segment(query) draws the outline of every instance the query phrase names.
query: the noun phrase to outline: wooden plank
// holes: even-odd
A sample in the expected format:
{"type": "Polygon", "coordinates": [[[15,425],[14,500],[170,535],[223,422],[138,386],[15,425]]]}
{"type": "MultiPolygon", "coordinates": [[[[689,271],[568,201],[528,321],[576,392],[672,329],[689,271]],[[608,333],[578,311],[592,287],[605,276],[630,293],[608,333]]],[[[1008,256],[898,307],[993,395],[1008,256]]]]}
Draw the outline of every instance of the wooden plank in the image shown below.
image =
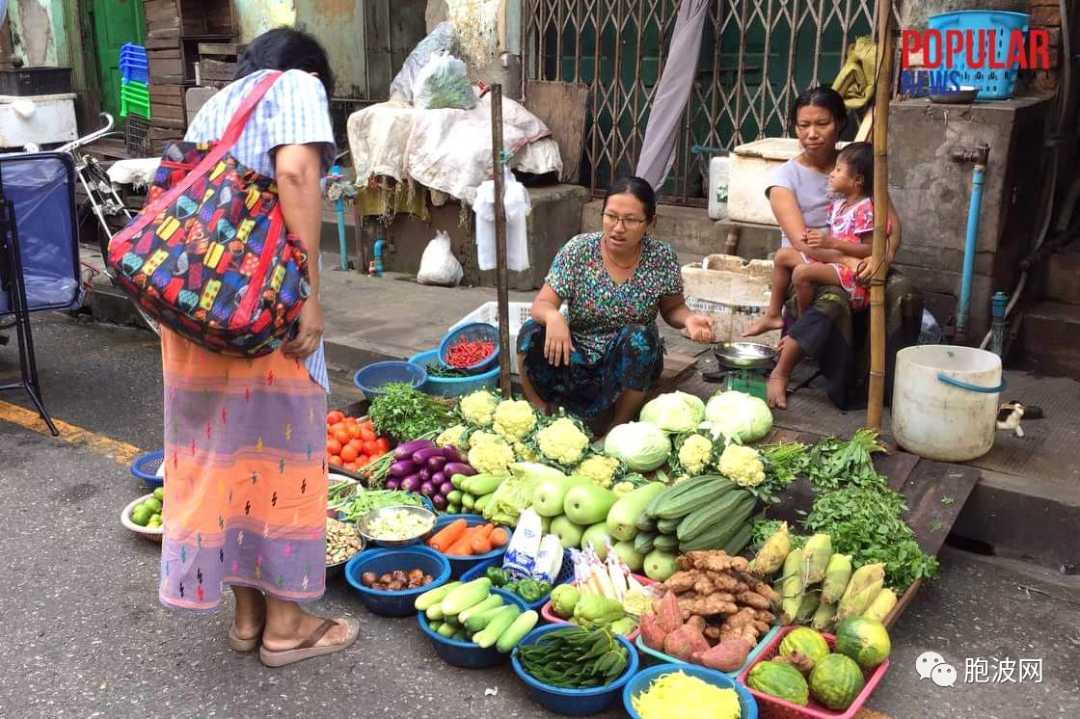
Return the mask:
{"type": "Polygon", "coordinates": [[[184,102],[184,97],[187,87],[181,84],[168,84],[164,85],[150,85],[150,92],[151,102],[154,104],[162,104],[178,106],[183,106],[184,102]]]}
{"type": "Polygon", "coordinates": [[[966,465],[940,463],[922,459],[911,473],[901,492],[905,497],[909,511],[906,520],[914,531],[919,544],[923,551],[931,555],[937,554],[980,477],[980,470],[966,465]]]}
{"type": "Polygon", "coordinates": [[[160,126],[179,127],[186,130],[187,124],[187,118],[185,110],[183,106],[152,104],[151,108],[152,122],[160,126]],[[165,125],[160,121],[169,120],[171,124],[165,125]]]}
{"type": "Polygon", "coordinates": [[[179,48],[181,42],[178,28],[171,28],[164,30],[158,30],[147,34],[147,36],[144,40],[144,45],[148,51],[159,50],[173,48],[179,48]]]}
{"type": "Polygon", "coordinates": [[[204,56],[208,55],[215,56],[227,56],[238,57],[246,47],[246,44],[236,43],[206,43],[200,42],[198,45],[198,52],[200,56],[204,56]]]}
{"type": "Polygon", "coordinates": [[[563,164],[563,170],[560,181],[574,185],[578,180],[585,139],[585,128],[590,92],[588,85],[559,82],[529,81],[526,91],[525,106],[547,126],[558,145],[563,164]]]}
{"type": "Polygon", "coordinates": [[[152,108],[151,113],[153,117],[151,119],[152,127],[162,129],[168,129],[172,131],[178,131],[181,136],[187,127],[186,116],[172,117],[156,114],[152,108]]]}
{"type": "Polygon", "coordinates": [[[206,81],[231,82],[234,76],[236,68],[236,63],[221,62],[221,61],[209,59],[201,59],[197,64],[196,78],[198,83],[201,84],[206,81]]]}
{"type": "Polygon", "coordinates": [[[923,580],[921,578],[913,582],[899,599],[893,609],[885,619],[884,624],[887,629],[891,630],[893,625],[912,602],[922,584],[923,580]]]}

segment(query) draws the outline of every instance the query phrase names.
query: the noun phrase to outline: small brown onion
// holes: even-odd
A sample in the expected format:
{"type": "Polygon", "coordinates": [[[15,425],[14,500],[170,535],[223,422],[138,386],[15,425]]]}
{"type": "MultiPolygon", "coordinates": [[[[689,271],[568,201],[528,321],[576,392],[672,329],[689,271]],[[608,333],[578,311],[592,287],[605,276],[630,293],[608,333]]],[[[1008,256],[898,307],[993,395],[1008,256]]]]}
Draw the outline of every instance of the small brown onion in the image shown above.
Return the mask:
{"type": "Polygon", "coordinates": [[[377,575],[373,572],[368,571],[362,574],[361,580],[361,584],[365,587],[372,587],[376,583],[377,579],[377,575]]]}
{"type": "Polygon", "coordinates": [[[410,571],[408,577],[410,583],[417,583],[423,581],[424,574],[421,570],[417,568],[410,571]]]}
{"type": "Polygon", "coordinates": [[[430,575],[424,575],[422,579],[422,586],[427,585],[433,582],[434,578],[430,575]]]}
{"type": "Polygon", "coordinates": [[[382,584],[388,584],[393,581],[393,577],[391,573],[383,573],[379,578],[379,582],[382,584]]]}
{"type": "Polygon", "coordinates": [[[395,581],[403,583],[407,583],[408,579],[408,575],[403,571],[399,570],[395,570],[392,574],[392,581],[395,581]]]}
{"type": "Polygon", "coordinates": [[[401,582],[396,580],[391,582],[388,586],[386,590],[387,591],[395,592],[403,590],[406,586],[401,582]]]}

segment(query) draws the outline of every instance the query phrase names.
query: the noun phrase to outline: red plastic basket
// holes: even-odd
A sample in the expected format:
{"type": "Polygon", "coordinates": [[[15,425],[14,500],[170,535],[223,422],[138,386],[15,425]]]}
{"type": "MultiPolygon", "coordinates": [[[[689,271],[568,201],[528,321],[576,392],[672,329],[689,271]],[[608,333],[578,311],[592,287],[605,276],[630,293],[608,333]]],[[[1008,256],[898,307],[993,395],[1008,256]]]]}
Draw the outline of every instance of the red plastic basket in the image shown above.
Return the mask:
{"type": "MultiPolygon", "coordinates": [[[[749,673],[758,663],[775,658],[779,652],[779,645],[787,634],[799,627],[795,626],[786,626],[781,629],[758,655],[738,676],[738,680],[753,696],[757,702],[760,719],[851,719],[857,714],[884,676],[890,664],[889,659],[871,671],[864,670],[865,687],[845,712],[835,712],[818,703],[811,697],[808,706],[802,707],[769,695],[756,691],[748,685],[747,680],[749,673]]],[[[833,634],[822,633],[831,650],[836,642],[833,634]]]]}
{"type": "MultiPolygon", "coordinates": [[[[569,623],[568,621],[557,616],[552,610],[551,600],[549,599],[541,609],[541,615],[544,620],[549,623],[569,623]]],[[[645,586],[655,584],[655,582],[647,577],[634,574],[633,577],[641,584],[645,586]]],[[[640,633],[640,629],[636,629],[627,635],[626,639],[633,644],[640,633]]],[[[571,586],[577,582],[570,582],[571,586]]]]}

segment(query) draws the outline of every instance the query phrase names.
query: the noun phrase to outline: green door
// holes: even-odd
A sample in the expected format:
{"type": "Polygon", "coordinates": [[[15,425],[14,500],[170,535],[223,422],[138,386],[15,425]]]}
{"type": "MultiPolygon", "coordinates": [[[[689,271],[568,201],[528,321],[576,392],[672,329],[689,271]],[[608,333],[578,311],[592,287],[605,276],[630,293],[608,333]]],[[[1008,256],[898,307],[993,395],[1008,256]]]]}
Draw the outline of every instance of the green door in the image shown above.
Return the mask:
{"type": "Polygon", "coordinates": [[[119,67],[120,48],[126,43],[142,44],[145,33],[145,24],[141,0],[92,0],[91,9],[94,40],[97,53],[98,77],[103,112],[109,112],[119,123],[120,101],[120,87],[123,77],[119,67]]]}

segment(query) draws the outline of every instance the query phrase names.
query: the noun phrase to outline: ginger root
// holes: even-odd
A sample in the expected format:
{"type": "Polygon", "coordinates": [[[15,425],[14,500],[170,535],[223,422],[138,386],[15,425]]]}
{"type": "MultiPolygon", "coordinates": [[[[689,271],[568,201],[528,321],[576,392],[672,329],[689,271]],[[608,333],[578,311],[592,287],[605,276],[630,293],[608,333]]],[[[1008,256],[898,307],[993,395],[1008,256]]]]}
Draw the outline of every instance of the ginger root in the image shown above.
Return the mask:
{"type": "Polygon", "coordinates": [[[663,584],[665,588],[677,594],[681,594],[694,588],[696,582],[705,575],[695,570],[687,570],[685,571],[679,571],[671,575],[663,584]]]}
{"type": "Polygon", "coordinates": [[[738,610],[732,595],[721,593],[714,593],[705,597],[684,595],[678,599],[679,607],[685,622],[693,615],[707,616],[735,614],[738,610]]]}
{"type": "Polygon", "coordinates": [[[720,591],[737,594],[736,589],[738,585],[738,581],[728,573],[724,572],[713,572],[709,571],[706,575],[713,585],[716,591],[720,591]]]}
{"type": "MultiPolygon", "coordinates": [[[[706,570],[716,572],[724,572],[732,569],[745,572],[749,570],[749,561],[742,557],[731,557],[722,550],[702,550],[687,552],[684,556],[692,566],[700,570],[706,570]]],[[[682,564],[677,564],[681,568],[682,564]]]]}
{"type": "Polygon", "coordinates": [[[748,606],[758,610],[766,610],[770,609],[771,605],[768,599],[756,592],[750,591],[745,591],[736,595],[737,602],[741,605],[748,606]]]}

